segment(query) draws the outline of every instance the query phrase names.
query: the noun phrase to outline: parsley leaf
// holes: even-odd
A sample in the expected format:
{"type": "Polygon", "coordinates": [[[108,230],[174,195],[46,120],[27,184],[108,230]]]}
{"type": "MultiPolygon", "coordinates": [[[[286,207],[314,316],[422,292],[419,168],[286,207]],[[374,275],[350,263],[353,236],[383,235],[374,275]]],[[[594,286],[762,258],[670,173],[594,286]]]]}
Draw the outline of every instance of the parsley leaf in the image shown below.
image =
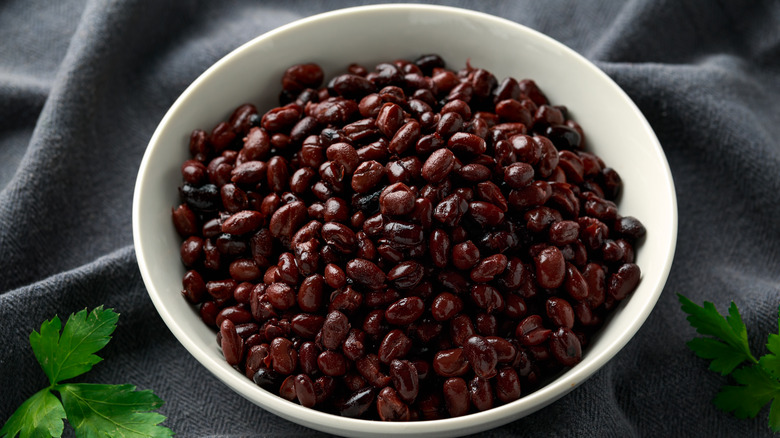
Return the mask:
{"type": "Polygon", "coordinates": [[[774,432],[780,431],[780,419],[777,415],[778,405],[777,399],[780,395],[780,382],[768,374],[759,366],[754,365],[737,369],[731,375],[740,386],[730,385],[724,386],[714,399],[714,404],[719,408],[727,412],[733,412],[736,417],[741,419],[748,418],[754,418],[765,405],[772,402],[770,418],[770,426],[774,432]]]}
{"type": "Polygon", "coordinates": [[[128,437],[169,437],[173,434],[171,430],[159,425],[166,417],[152,411],[160,407],[164,402],[149,390],[137,391],[134,385],[113,385],[59,382],[84,374],[103,359],[94,354],[107,345],[116,327],[119,315],[112,310],[101,306],[88,313],[86,309],[69,316],[64,328],[58,316],[43,322],[39,332],[33,331],[28,337],[35,356],[50,382],[49,386],[39,391],[20,405],[0,430],[0,437],[61,437],[64,429],[63,419],[73,426],[77,437],[115,436],[128,437]],[[61,400],[57,398],[52,391],[59,392],[61,400]]]}
{"type": "Polygon", "coordinates": [[[55,316],[51,321],[46,321],[42,324],[40,333],[34,331],[30,336],[30,342],[37,359],[49,379],[51,384],[80,375],[88,371],[102,359],[94,354],[105,346],[110,340],[118,319],[119,315],[110,309],[104,310],[101,305],[90,313],[85,309],[75,314],[71,315],[60,335],[61,321],[55,316]]]}
{"type": "Polygon", "coordinates": [[[65,409],[69,414],[68,421],[74,428],[78,436],[85,437],[111,436],[134,437],[154,437],[173,436],[169,429],[158,425],[166,418],[161,415],[150,411],[158,408],[164,403],[150,391],[137,391],[134,385],[70,384],[63,384],[54,388],[60,392],[65,409]]]}
{"type": "MultiPolygon", "coordinates": [[[[770,353],[763,356],[759,359],[759,363],[763,369],[775,378],[780,378],[780,335],[776,334],[770,334],[768,337],[768,341],[766,345],[770,353]]],[[[780,326],[780,319],[778,319],[778,326],[780,326]]],[[[780,308],[778,311],[780,315],[780,308]]]]}
{"type": "Polygon", "coordinates": [[[729,311],[729,316],[724,318],[711,302],[704,302],[703,308],[697,305],[687,298],[678,293],[678,297],[682,305],[682,310],[690,315],[686,319],[696,328],[698,333],[717,337],[719,340],[708,338],[696,338],[687,344],[699,357],[712,360],[710,364],[710,370],[726,375],[730,373],[744,361],[758,362],[751,353],[747,337],[747,331],[736,305],[732,301],[729,311]]]}
{"type": "Polygon", "coordinates": [[[67,416],[59,400],[47,389],[43,389],[26,400],[12,415],[0,431],[0,437],[12,437],[18,434],[23,438],[45,436],[60,437],[64,431],[63,419],[67,416]]]}
{"type": "Polygon", "coordinates": [[[713,338],[695,338],[687,344],[697,355],[705,359],[712,359],[709,369],[724,375],[730,374],[737,385],[724,385],[713,401],[718,408],[727,412],[733,412],[736,417],[742,419],[756,417],[765,405],[770,404],[769,417],[769,426],[775,432],[780,432],[780,373],[780,334],[769,334],[767,345],[768,353],[757,359],[751,353],[747,338],[747,330],[735,303],[731,303],[728,317],[723,317],[712,303],[706,302],[700,307],[684,296],[677,294],[683,310],[688,314],[688,320],[698,333],[715,337],[713,338]],[[746,360],[749,364],[741,366],[746,360]]]}

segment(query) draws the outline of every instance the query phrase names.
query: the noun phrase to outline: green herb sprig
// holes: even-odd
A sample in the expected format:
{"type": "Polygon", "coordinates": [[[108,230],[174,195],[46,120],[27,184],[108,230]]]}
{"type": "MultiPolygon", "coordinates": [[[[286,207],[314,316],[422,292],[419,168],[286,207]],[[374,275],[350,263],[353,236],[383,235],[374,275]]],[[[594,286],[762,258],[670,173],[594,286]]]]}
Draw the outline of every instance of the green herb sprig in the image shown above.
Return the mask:
{"type": "MultiPolygon", "coordinates": [[[[748,342],[747,330],[736,305],[732,302],[725,317],[718,312],[713,303],[705,301],[701,307],[679,293],[678,298],[682,305],[682,310],[689,315],[687,319],[699,334],[710,336],[695,338],[687,343],[688,347],[696,353],[699,357],[710,360],[709,369],[722,375],[730,375],[738,385],[724,385],[713,401],[716,407],[726,412],[732,412],[739,419],[755,418],[764,406],[771,403],[769,414],[769,427],[775,432],[780,432],[780,334],[770,334],[766,345],[769,352],[757,359],[751,352],[748,342]]],[[[778,309],[779,317],[778,322],[780,326],[780,309],[778,309]]]]}
{"type": "Polygon", "coordinates": [[[127,384],[119,385],[62,382],[87,372],[102,359],[94,354],[107,345],[116,327],[119,315],[112,310],[101,306],[88,313],[86,309],[70,315],[63,329],[61,320],[56,316],[42,324],[39,332],[33,331],[28,337],[35,356],[50,382],[49,386],[37,392],[20,405],[0,430],[0,437],[61,437],[66,418],[78,437],[119,436],[126,437],[169,437],[173,435],[172,430],[159,425],[166,417],[152,411],[161,407],[164,402],[149,390],[138,391],[135,386],[127,384]]]}

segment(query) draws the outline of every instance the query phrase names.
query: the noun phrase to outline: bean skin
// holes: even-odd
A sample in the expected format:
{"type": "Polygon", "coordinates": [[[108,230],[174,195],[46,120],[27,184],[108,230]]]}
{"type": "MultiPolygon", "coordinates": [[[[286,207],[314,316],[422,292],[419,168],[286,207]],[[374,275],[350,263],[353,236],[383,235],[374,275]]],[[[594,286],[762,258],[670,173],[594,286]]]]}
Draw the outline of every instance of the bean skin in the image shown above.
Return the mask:
{"type": "Polygon", "coordinates": [[[350,396],[339,408],[339,414],[346,417],[358,418],[366,412],[373,403],[376,398],[376,389],[371,387],[366,387],[358,390],[352,394],[350,396]]]}
{"type": "Polygon", "coordinates": [[[353,280],[366,286],[373,289],[378,289],[385,283],[386,277],[385,273],[375,264],[369,260],[361,259],[353,259],[346,264],[346,275],[353,280]]]}
{"type": "Polygon", "coordinates": [[[453,377],[446,380],[443,385],[443,390],[444,398],[447,410],[451,417],[457,417],[467,414],[470,408],[470,401],[468,387],[464,379],[457,377],[453,377]]]}
{"type": "Polygon", "coordinates": [[[409,360],[402,360],[394,359],[390,365],[390,376],[398,396],[406,403],[413,403],[419,392],[419,378],[417,368],[409,360]]]}
{"type": "Polygon", "coordinates": [[[550,351],[557,361],[566,366],[572,366],[580,362],[582,355],[582,349],[581,344],[578,338],[569,328],[564,327],[560,327],[550,336],[550,351]]]}
{"type": "Polygon", "coordinates": [[[540,252],[534,259],[536,267],[536,274],[537,280],[540,286],[545,288],[552,289],[559,287],[564,281],[566,269],[565,261],[561,252],[557,247],[549,246],[540,252]]]}
{"type": "Polygon", "coordinates": [[[335,310],[328,314],[323,324],[321,331],[321,341],[324,347],[333,350],[338,349],[346,338],[349,332],[350,326],[348,317],[339,311],[335,310]]]}
{"type": "Polygon", "coordinates": [[[417,320],[423,314],[425,307],[423,300],[418,297],[411,296],[400,299],[389,306],[385,312],[385,320],[389,323],[395,325],[407,325],[417,320]]]}
{"type": "Polygon", "coordinates": [[[504,367],[499,370],[496,376],[494,384],[495,388],[495,393],[498,399],[505,403],[508,403],[518,399],[521,395],[521,387],[520,380],[515,369],[508,367],[504,367]]]}
{"type": "Polygon", "coordinates": [[[463,301],[457,296],[448,292],[444,292],[436,296],[431,305],[431,315],[438,321],[445,321],[451,319],[463,309],[463,301]]]}
{"type": "Polygon", "coordinates": [[[545,305],[547,315],[555,325],[565,327],[570,329],[574,326],[575,320],[575,315],[572,306],[564,299],[557,297],[551,297],[546,301],[545,305]]]}
{"type": "Polygon", "coordinates": [[[448,149],[442,148],[434,151],[426,160],[422,168],[422,176],[428,181],[432,183],[437,183],[443,181],[453,168],[455,163],[455,155],[448,149]]]}
{"type": "Polygon", "coordinates": [[[496,375],[496,365],[498,361],[498,357],[496,352],[492,345],[483,337],[476,335],[469,338],[463,348],[463,350],[472,368],[477,376],[489,379],[496,375]]]}
{"type": "Polygon", "coordinates": [[[385,173],[385,168],[378,162],[374,160],[369,160],[361,163],[359,165],[352,176],[351,182],[351,186],[354,191],[358,193],[368,193],[381,181],[385,173]]]}
{"type": "Polygon", "coordinates": [[[631,263],[627,263],[620,266],[616,272],[610,275],[609,282],[608,292],[610,296],[619,301],[624,299],[637,287],[641,275],[639,267],[635,264],[631,263]]]}
{"type": "Polygon", "coordinates": [[[380,419],[384,421],[409,421],[410,417],[409,407],[401,400],[394,388],[388,386],[382,389],[377,396],[377,409],[380,419]]]}
{"type": "Polygon", "coordinates": [[[297,352],[292,343],[289,339],[282,337],[277,337],[270,343],[270,353],[273,363],[273,370],[283,375],[288,375],[294,372],[297,365],[297,352]]]}
{"type": "Polygon", "coordinates": [[[347,370],[347,363],[345,357],[339,352],[331,350],[324,350],[317,358],[317,364],[320,371],[327,376],[336,377],[344,375],[347,370]]]}
{"type": "Polygon", "coordinates": [[[498,275],[502,273],[508,264],[508,260],[506,256],[502,254],[494,254],[484,258],[470,271],[470,278],[476,282],[486,282],[490,281],[498,275]]]}
{"type": "Polygon", "coordinates": [[[379,346],[378,355],[379,359],[382,363],[389,364],[396,359],[402,358],[406,356],[412,347],[412,342],[400,329],[394,329],[387,333],[379,346]]]}
{"type": "Polygon", "coordinates": [[[232,365],[238,365],[241,361],[243,357],[244,347],[244,341],[237,333],[234,323],[229,319],[224,319],[220,325],[221,343],[221,348],[226,361],[232,365]]]}
{"type": "Polygon", "coordinates": [[[468,389],[471,405],[479,411],[483,411],[491,409],[494,404],[494,394],[491,382],[487,379],[477,376],[469,381],[468,389]]]}
{"type": "Polygon", "coordinates": [[[470,367],[462,348],[454,348],[456,349],[442,350],[435,354],[432,363],[433,368],[437,375],[444,377],[451,377],[464,375],[470,367]]]}
{"type": "Polygon", "coordinates": [[[305,407],[313,407],[316,403],[316,397],[314,383],[309,375],[305,374],[300,374],[295,377],[295,392],[299,403],[305,407]]]}

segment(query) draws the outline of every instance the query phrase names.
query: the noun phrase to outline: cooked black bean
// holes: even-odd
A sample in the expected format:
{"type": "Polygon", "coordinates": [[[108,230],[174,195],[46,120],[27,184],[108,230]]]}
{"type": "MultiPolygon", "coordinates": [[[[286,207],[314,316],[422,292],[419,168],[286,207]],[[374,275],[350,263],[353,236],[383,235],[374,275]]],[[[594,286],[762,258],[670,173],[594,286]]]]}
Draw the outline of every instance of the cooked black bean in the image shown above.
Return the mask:
{"type": "Polygon", "coordinates": [[[367,66],[352,64],[325,84],[324,72],[317,64],[298,64],[283,73],[279,106],[262,110],[245,102],[210,130],[194,129],[188,141],[190,157],[181,164],[180,202],[171,210],[172,222],[182,241],[178,252],[187,271],[182,280],[182,296],[197,308],[204,323],[215,329],[225,360],[264,388],[301,405],[351,417],[398,421],[429,420],[478,412],[518,399],[560,370],[580,363],[585,345],[618,301],[628,298],[642,279],[634,252],[648,232],[637,218],[620,215],[616,201],[623,184],[617,172],[585,149],[585,133],[561,105],[551,103],[532,79],[497,78],[489,71],[471,66],[453,71],[440,56],[431,53],[414,61],[398,60],[367,66]]]}

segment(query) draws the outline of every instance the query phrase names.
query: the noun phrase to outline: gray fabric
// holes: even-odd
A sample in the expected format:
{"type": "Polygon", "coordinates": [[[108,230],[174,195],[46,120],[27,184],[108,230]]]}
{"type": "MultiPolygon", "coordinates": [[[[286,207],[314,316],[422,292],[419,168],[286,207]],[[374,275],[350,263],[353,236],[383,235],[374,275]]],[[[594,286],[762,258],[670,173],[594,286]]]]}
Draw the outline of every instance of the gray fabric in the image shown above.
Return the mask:
{"type": "MultiPolygon", "coordinates": [[[[6,0],[0,4],[0,270],[0,421],[4,422],[18,405],[46,383],[26,338],[45,319],[104,304],[121,312],[119,327],[103,355],[108,359],[83,378],[91,382],[130,383],[155,391],[165,402],[166,425],[182,436],[318,436],[315,432],[277,418],[232,393],[191,358],[165,327],[147,296],[134,258],[130,214],[135,177],[145,146],[160,119],[182,90],[211,64],[250,38],[296,19],[329,10],[363,3],[355,1],[156,1],[6,0]]],[[[597,63],[626,90],[651,122],[668,156],[679,196],[679,241],[670,279],[656,308],[638,334],[610,363],[574,392],[538,413],[482,435],[488,437],[525,436],[770,436],[765,409],[757,420],[740,420],[716,410],[710,401],[725,379],[711,372],[684,345],[694,335],[679,307],[675,294],[684,293],[697,302],[709,300],[724,310],[732,299],[740,306],[754,350],[762,352],[767,333],[776,330],[779,290],[780,201],[780,3],[769,1],[549,1],[485,2],[464,0],[449,3],[502,16],[553,36],[597,63]]]]}

